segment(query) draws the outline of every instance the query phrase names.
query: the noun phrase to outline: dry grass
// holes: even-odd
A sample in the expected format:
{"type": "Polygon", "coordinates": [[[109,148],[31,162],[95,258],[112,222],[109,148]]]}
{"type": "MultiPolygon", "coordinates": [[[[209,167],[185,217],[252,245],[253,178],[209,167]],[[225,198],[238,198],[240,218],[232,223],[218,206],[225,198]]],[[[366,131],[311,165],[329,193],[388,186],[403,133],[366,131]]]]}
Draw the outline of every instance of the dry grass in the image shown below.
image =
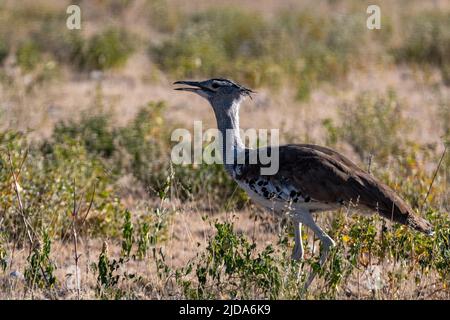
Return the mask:
{"type": "MultiPolygon", "coordinates": [[[[318,216],[318,222],[333,232],[339,245],[334,257],[306,296],[301,296],[295,288],[302,283],[295,276],[301,266],[307,271],[314,263],[320,249],[311,234],[307,233],[307,261],[302,266],[288,262],[293,239],[288,235],[286,222],[243,201],[237,191],[228,203],[218,201],[214,194],[236,187],[227,181],[220,181],[218,190],[209,190],[185,196],[184,183],[202,184],[196,170],[177,171],[170,197],[161,202],[155,191],[162,185],[145,183],[135,173],[130,156],[121,144],[110,158],[100,157],[79,144],[80,137],[73,137],[82,162],[94,166],[94,170],[109,170],[100,189],[87,226],[81,226],[78,246],[82,299],[121,298],[164,299],[193,297],[174,276],[188,265],[201,266],[201,257],[216,233],[213,221],[234,222],[234,232],[257,244],[252,259],[269,245],[275,247],[273,262],[283,279],[277,298],[400,299],[450,299],[449,264],[445,259],[448,250],[448,204],[449,155],[444,159],[426,204],[421,206],[448,135],[450,88],[445,82],[445,65],[396,60],[391,51],[404,44],[404,15],[413,16],[425,10],[449,11],[448,1],[412,1],[407,4],[380,0],[381,12],[386,13],[386,40],[369,42],[374,36],[370,34],[363,40],[370,44],[357,55],[360,61],[351,64],[348,71],[315,84],[305,99],[298,98],[300,74],[280,73],[281,82],[277,85],[261,82],[254,99],[245,102],[241,110],[242,128],[280,128],[282,142],[307,142],[330,144],[363,166],[367,166],[367,160],[354,146],[360,140],[331,136],[351,122],[356,135],[364,136],[371,127],[371,119],[349,119],[342,108],[358,108],[361,96],[367,94],[383,98],[393,91],[403,118],[402,126],[394,133],[403,137],[398,149],[387,149],[383,157],[373,159],[373,172],[397,190],[423,214],[441,224],[442,239],[432,243],[411,232],[386,224],[392,242],[375,248],[389,252],[370,261],[371,253],[363,236],[351,237],[352,228],[374,225],[376,243],[381,243],[385,225],[379,220],[360,220],[352,214],[328,213],[318,216]],[[120,283],[104,295],[97,293],[98,262],[104,240],[108,243],[108,257],[118,260],[122,258],[122,210],[132,211],[135,231],[146,221],[153,226],[155,209],[165,212],[161,239],[150,247],[144,260],[128,259],[119,265],[120,283]],[[369,290],[366,271],[374,264],[382,271],[383,290],[369,290]],[[96,224],[109,226],[112,231],[92,233],[96,224]],[[165,271],[160,273],[159,249],[163,250],[165,271]],[[355,258],[350,251],[359,243],[362,247],[355,258]],[[355,265],[349,265],[350,256],[356,259],[355,265]],[[109,174],[117,164],[119,173],[109,174]],[[98,203],[112,203],[106,209],[98,203]],[[331,118],[332,127],[323,123],[331,118]],[[137,275],[128,279],[125,273],[137,275]],[[105,221],[112,216],[118,221],[105,221]]],[[[20,181],[30,207],[43,205],[32,214],[33,219],[42,215],[50,222],[35,229],[38,235],[53,223],[54,214],[62,219],[61,229],[52,230],[51,260],[56,266],[57,285],[38,289],[10,272],[22,273],[29,267],[30,248],[17,229],[8,229],[15,216],[17,203],[11,188],[11,177],[1,160],[7,159],[3,143],[0,166],[0,259],[3,249],[7,260],[6,270],[0,272],[0,299],[58,298],[77,299],[73,272],[74,256],[72,241],[62,240],[60,234],[68,231],[65,219],[69,217],[71,174],[55,176],[65,187],[57,191],[62,201],[44,193],[57,206],[49,208],[31,193],[53,182],[34,176],[45,162],[41,152],[41,142],[54,143],[54,126],[71,120],[76,125],[85,118],[101,115],[109,116],[111,130],[129,126],[147,102],[164,101],[166,106],[162,111],[162,126],[156,118],[149,119],[151,137],[144,136],[142,141],[162,140],[164,146],[170,144],[163,132],[174,127],[193,128],[193,120],[202,120],[205,128],[215,126],[215,119],[206,102],[197,97],[175,94],[171,84],[175,79],[173,71],[158,64],[149,52],[149,46],[156,46],[174,37],[193,12],[218,8],[220,1],[198,1],[194,5],[181,0],[81,1],[84,21],[81,36],[87,39],[112,26],[127,31],[135,46],[117,66],[100,71],[81,69],[64,59],[59,60],[46,44],[35,60],[33,50],[24,51],[24,64],[17,60],[16,53],[25,40],[36,40],[44,20],[64,13],[67,1],[7,1],[0,4],[0,25],[9,26],[10,36],[0,30],[0,52],[3,39],[10,50],[0,69],[0,142],[7,131],[23,131],[27,142],[13,150],[17,167],[27,147],[32,150],[20,181]],[[163,19],[151,20],[155,10],[163,19]]],[[[303,12],[313,8],[319,16],[365,14],[366,3],[358,1],[287,1],[264,0],[255,5],[254,1],[229,1],[241,11],[257,14],[269,25],[277,19],[279,11],[303,12]]],[[[79,175],[75,169],[73,173],[86,192],[87,204],[94,178],[85,172],[79,175]]],[[[220,292],[212,291],[200,297],[229,298],[234,294],[226,288],[220,292]]],[[[168,173],[163,166],[160,172],[148,172],[154,182],[168,173]]],[[[149,158],[141,170],[157,167],[159,159],[149,158]]],[[[230,76],[246,80],[248,75],[236,68],[230,76]]],[[[250,298],[269,298],[253,287],[250,298]]],[[[182,281],[199,282],[194,272],[190,272],[182,281]]],[[[50,168],[50,172],[67,170],[64,163],[50,168]]],[[[263,67],[279,68],[276,59],[263,67]]],[[[113,130],[114,143],[120,143],[120,134],[113,130]]],[[[207,72],[196,70],[196,77],[208,77],[207,72]]],[[[65,140],[60,146],[64,149],[70,143],[65,140]]],[[[237,296],[242,297],[249,292],[239,292],[237,296]]]]}

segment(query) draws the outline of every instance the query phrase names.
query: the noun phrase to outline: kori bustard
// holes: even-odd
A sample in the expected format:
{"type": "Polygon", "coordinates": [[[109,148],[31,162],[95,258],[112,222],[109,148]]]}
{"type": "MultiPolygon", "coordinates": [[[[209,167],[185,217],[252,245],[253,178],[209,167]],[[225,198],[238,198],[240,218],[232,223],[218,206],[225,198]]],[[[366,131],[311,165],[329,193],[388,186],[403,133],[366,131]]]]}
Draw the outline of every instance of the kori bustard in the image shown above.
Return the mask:
{"type": "Polygon", "coordinates": [[[222,158],[225,159],[225,155],[232,155],[232,160],[224,163],[226,170],[231,176],[248,194],[253,200],[265,207],[280,213],[288,213],[293,222],[295,231],[295,243],[291,259],[297,260],[302,259],[304,252],[301,237],[301,229],[302,223],[310,228],[323,244],[320,260],[320,265],[325,262],[330,248],[335,245],[333,239],[317,225],[311,214],[315,212],[335,210],[342,206],[357,206],[358,211],[367,212],[375,212],[392,221],[406,225],[418,231],[431,235],[433,231],[429,222],[414,214],[413,209],[390,188],[359,167],[341,154],[326,147],[309,144],[295,144],[267,147],[266,152],[277,148],[279,170],[273,175],[263,175],[261,170],[266,164],[247,161],[254,150],[245,148],[241,140],[239,130],[239,108],[242,101],[246,96],[250,96],[253,91],[226,79],[212,79],[204,81],[178,81],[173,84],[186,85],[175,89],[195,93],[208,100],[214,111],[222,140],[222,158]],[[244,157],[244,164],[237,159],[244,157]]]}

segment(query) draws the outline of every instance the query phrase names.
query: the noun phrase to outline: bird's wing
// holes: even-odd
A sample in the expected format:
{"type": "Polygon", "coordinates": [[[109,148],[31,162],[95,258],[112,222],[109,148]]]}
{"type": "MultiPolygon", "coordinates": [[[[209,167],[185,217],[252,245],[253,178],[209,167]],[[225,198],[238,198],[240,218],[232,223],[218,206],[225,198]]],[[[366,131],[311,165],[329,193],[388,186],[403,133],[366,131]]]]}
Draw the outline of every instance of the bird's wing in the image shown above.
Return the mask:
{"type": "MultiPolygon", "coordinates": [[[[301,192],[302,195],[311,197],[311,201],[329,204],[350,204],[359,205],[377,212],[387,218],[425,232],[429,232],[430,225],[424,220],[414,215],[413,211],[406,202],[399,197],[393,190],[370,175],[344,156],[331,149],[314,145],[285,145],[278,147],[279,155],[279,171],[274,175],[268,177],[272,181],[277,181],[281,183],[288,183],[301,192]]],[[[242,167],[242,176],[249,179],[260,175],[261,164],[249,165],[242,167]]]]}

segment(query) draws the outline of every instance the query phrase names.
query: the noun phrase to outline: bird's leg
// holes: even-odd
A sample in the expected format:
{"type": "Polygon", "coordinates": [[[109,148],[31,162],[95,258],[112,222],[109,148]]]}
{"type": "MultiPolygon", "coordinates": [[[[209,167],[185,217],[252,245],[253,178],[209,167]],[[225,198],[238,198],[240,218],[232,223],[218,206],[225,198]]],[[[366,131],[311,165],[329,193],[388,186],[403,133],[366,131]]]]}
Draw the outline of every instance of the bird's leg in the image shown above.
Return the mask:
{"type": "Polygon", "coordinates": [[[304,253],[302,241],[301,236],[301,230],[302,224],[298,220],[294,218],[293,221],[295,233],[294,237],[295,243],[291,258],[296,261],[302,260],[303,258],[304,253]]]}
{"type": "MultiPolygon", "coordinates": [[[[323,246],[320,258],[320,267],[322,267],[326,261],[329,254],[330,249],[336,245],[332,238],[327,235],[316,223],[309,213],[302,217],[303,219],[303,223],[310,228],[311,228],[314,233],[319,239],[322,243],[323,246]]],[[[305,285],[304,289],[306,290],[311,284],[315,277],[317,272],[313,270],[310,275],[305,285]]]]}

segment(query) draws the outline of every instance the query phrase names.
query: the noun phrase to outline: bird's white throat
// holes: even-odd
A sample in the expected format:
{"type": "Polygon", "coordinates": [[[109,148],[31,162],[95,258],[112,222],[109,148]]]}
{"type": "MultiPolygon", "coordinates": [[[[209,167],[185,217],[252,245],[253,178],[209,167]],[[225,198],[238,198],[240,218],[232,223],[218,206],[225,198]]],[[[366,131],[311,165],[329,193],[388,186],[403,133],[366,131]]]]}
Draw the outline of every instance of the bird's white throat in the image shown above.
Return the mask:
{"type": "Polygon", "coordinates": [[[227,170],[231,170],[233,166],[237,162],[239,155],[246,150],[241,138],[239,122],[239,115],[240,101],[233,101],[230,106],[224,108],[223,106],[218,106],[211,102],[216,116],[218,130],[220,131],[222,140],[221,142],[222,146],[221,148],[222,152],[221,156],[227,170]]]}

